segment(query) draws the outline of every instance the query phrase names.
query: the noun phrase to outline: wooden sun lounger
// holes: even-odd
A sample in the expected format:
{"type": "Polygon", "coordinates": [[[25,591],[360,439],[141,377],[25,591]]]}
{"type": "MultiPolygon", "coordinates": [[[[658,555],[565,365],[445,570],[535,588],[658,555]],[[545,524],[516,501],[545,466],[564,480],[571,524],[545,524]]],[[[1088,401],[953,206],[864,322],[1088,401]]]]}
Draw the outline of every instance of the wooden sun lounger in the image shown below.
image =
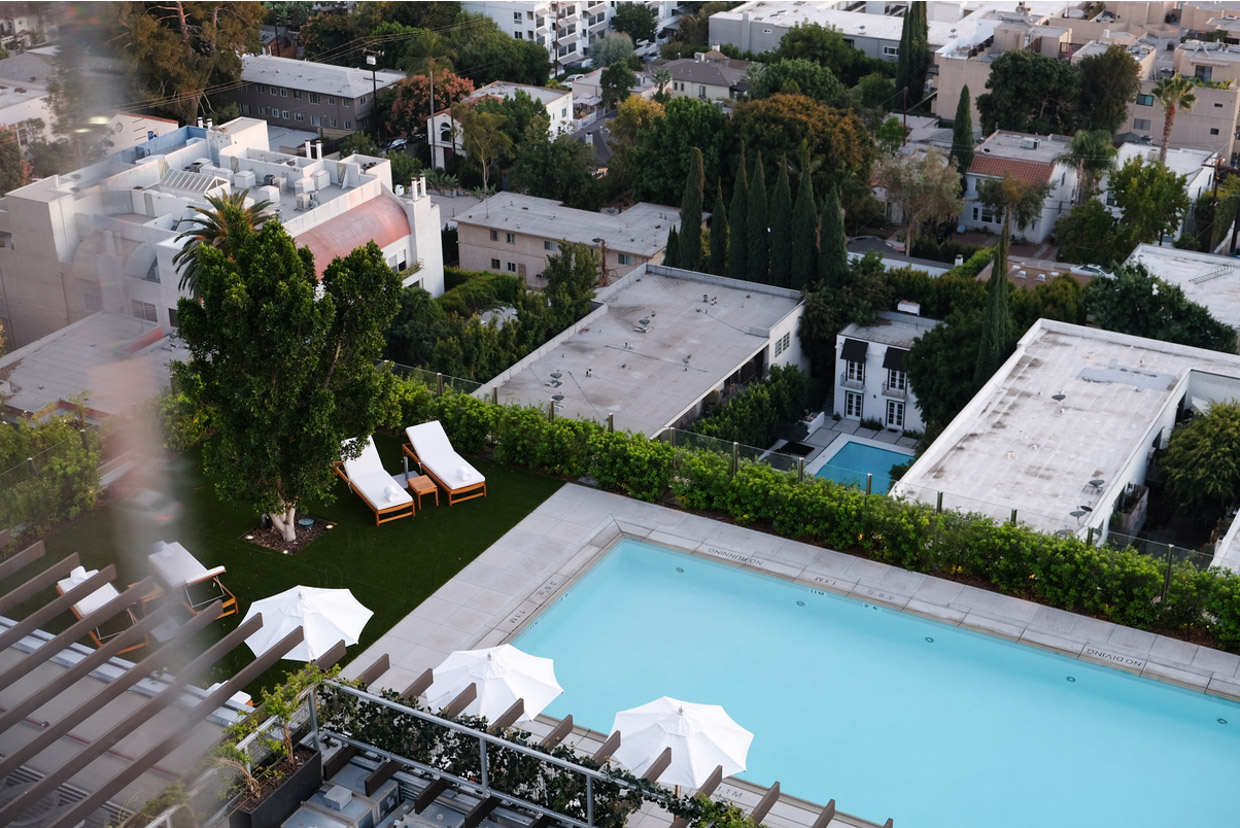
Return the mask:
{"type": "Polygon", "coordinates": [[[152,571],[160,582],[169,590],[180,591],[182,603],[190,613],[197,615],[218,600],[222,603],[221,618],[238,613],[238,605],[235,595],[225,587],[219,577],[227,571],[223,565],[209,569],[202,564],[178,542],[167,543],[160,541],[155,546],[155,551],[148,556],[152,571]]]}
{"type": "Polygon", "coordinates": [[[480,497],[485,497],[487,493],[485,476],[480,473],[453,449],[439,421],[430,421],[406,428],[406,434],[409,441],[402,446],[402,451],[415,462],[447,495],[449,505],[480,497]],[[457,473],[467,473],[470,479],[460,480],[457,473]],[[417,450],[420,442],[422,446],[422,454],[417,450]],[[435,456],[428,456],[432,451],[435,456]]]}
{"type": "MultiPolygon", "coordinates": [[[[116,637],[138,622],[130,608],[126,607],[122,612],[117,613],[89,631],[89,636],[96,647],[103,647],[105,643],[116,637]]],[[[81,620],[119,596],[119,592],[109,582],[70,607],[76,619],[81,620]]],[[[97,570],[79,572],[75,570],[70,576],[57,582],[56,587],[58,594],[63,595],[79,583],[94,575],[97,570]]],[[[148,638],[144,635],[139,641],[118,651],[117,656],[148,646],[148,638]]]]}
{"type": "Polygon", "coordinates": [[[375,513],[376,525],[415,515],[414,498],[403,488],[397,488],[401,496],[397,501],[393,502],[383,496],[388,486],[396,487],[396,483],[383,469],[373,445],[373,438],[368,438],[368,444],[362,455],[356,461],[337,461],[332,465],[335,472],[375,513]],[[370,467],[364,473],[363,477],[358,477],[358,463],[368,463],[370,467]],[[352,478],[348,466],[355,465],[352,478]]]}

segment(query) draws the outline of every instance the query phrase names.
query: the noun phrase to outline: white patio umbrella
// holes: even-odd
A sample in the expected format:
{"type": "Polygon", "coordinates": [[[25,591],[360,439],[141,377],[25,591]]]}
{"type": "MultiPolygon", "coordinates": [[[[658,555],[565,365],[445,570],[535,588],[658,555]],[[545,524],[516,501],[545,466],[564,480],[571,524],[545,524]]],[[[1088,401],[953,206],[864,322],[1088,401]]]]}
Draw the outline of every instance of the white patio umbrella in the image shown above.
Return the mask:
{"type": "Polygon", "coordinates": [[[519,698],[524,699],[524,711],[520,720],[532,719],[563,691],[555,678],[552,659],[533,656],[506,643],[496,647],[453,652],[438,666],[433,669],[434,681],[425,694],[428,705],[434,710],[442,709],[471,684],[477,684],[477,697],[460,712],[467,715],[486,717],[490,721],[495,721],[519,698]]]}
{"type": "Polygon", "coordinates": [[[635,775],[642,775],[667,747],[672,749],[672,762],[658,780],[661,784],[700,788],[717,766],[722,765],[725,776],[745,770],[747,753],[754,735],[733,721],[720,705],[689,703],[666,696],[644,705],[617,713],[611,730],[621,732],[621,743],[612,758],[635,775]]]}
{"type": "Polygon", "coordinates": [[[283,657],[290,660],[311,661],[316,659],[342,639],[348,645],[356,644],[363,628],[374,613],[361,604],[348,589],[331,589],[297,586],[281,593],[253,602],[245,617],[246,621],[259,612],[263,617],[263,627],[245,640],[256,655],[261,655],[299,625],[304,628],[305,640],[283,657]]]}

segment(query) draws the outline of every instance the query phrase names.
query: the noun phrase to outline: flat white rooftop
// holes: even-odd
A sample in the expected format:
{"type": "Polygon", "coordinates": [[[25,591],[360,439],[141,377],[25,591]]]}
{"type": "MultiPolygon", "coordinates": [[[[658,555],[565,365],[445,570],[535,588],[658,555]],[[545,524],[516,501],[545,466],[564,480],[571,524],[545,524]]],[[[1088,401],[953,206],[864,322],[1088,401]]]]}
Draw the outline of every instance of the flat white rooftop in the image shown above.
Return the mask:
{"type": "Polygon", "coordinates": [[[169,379],[168,363],[173,360],[187,361],[189,351],[159,334],[157,325],[131,316],[98,312],[0,358],[0,375],[11,385],[6,402],[9,408],[36,413],[48,406],[87,391],[86,407],[111,415],[128,415],[133,404],[143,404],[166,386],[169,379]]]}
{"type": "Polygon", "coordinates": [[[893,312],[878,312],[874,324],[862,326],[852,322],[840,332],[839,337],[849,337],[901,348],[910,348],[915,340],[939,325],[939,321],[907,313],[893,312]]]}
{"type": "Polygon", "coordinates": [[[560,239],[595,246],[594,239],[603,238],[609,250],[651,257],[665,247],[670,227],[680,227],[678,208],[641,202],[615,215],[569,208],[554,200],[513,193],[501,193],[455,217],[457,222],[492,229],[514,231],[554,240],[560,239]]]}
{"type": "Polygon", "coordinates": [[[1129,255],[1128,262],[1143,264],[1153,276],[1180,287],[1189,300],[1205,306],[1214,318],[1224,323],[1240,329],[1240,259],[1209,253],[1191,251],[1142,243],[1129,255]]]}
{"type": "Polygon", "coordinates": [[[501,402],[547,407],[557,393],[564,396],[557,406],[558,414],[603,423],[613,413],[616,428],[655,436],[768,345],[769,330],[794,312],[800,303],[799,292],[674,269],[642,266],[597,294],[601,307],[576,324],[571,333],[537,357],[527,358],[494,382],[501,402]]]}
{"type": "Polygon", "coordinates": [[[1001,521],[1009,519],[1012,508],[1018,510],[1018,520],[1044,532],[1077,531],[1108,519],[1099,506],[1112,504],[1131,460],[1148,450],[1147,435],[1162,414],[1185,394],[1192,371],[1224,378],[1240,390],[1240,357],[1217,352],[1041,319],[1022,337],[1016,351],[893,488],[891,493],[932,504],[942,491],[945,508],[983,513],[1001,521]],[[1072,517],[1084,505],[1095,511],[1072,517]]]}
{"type": "MultiPolygon", "coordinates": [[[[727,20],[743,20],[747,17],[754,23],[771,24],[791,28],[797,25],[812,23],[837,29],[846,36],[864,37],[900,41],[904,17],[831,8],[822,3],[807,3],[800,0],[753,0],[726,11],[717,13],[711,17],[727,20]]],[[[962,19],[949,22],[936,20],[928,20],[928,42],[936,48],[954,40],[970,26],[970,21],[962,19]]]]}

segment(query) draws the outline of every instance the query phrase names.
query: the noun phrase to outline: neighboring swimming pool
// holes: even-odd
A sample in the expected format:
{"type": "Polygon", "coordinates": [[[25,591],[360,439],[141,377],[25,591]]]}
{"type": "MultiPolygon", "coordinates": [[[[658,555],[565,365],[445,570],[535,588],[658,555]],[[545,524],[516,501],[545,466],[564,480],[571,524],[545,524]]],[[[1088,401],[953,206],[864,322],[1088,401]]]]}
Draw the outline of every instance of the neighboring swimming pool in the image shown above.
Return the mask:
{"type": "Polygon", "coordinates": [[[513,641],[523,650],[552,659],[565,692],[545,712],[608,733],[615,712],[664,696],[721,704],[737,722],[755,733],[744,778],[823,804],[833,797],[842,812],[919,828],[1021,828],[1106,826],[1235,825],[1237,799],[1227,780],[1240,776],[1240,704],[694,556],[628,539],[619,543],[513,641]]]}
{"type": "Polygon", "coordinates": [[[914,456],[911,451],[854,437],[847,437],[837,442],[835,450],[830,447],[819,460],[823,464],[812,471],[816,476],[864,489],[866,484],[866,473],[873,474],[871,492],[877,494],[886,494],[891,484],[889,470],[893,465],[905,463],[914,456]]]}

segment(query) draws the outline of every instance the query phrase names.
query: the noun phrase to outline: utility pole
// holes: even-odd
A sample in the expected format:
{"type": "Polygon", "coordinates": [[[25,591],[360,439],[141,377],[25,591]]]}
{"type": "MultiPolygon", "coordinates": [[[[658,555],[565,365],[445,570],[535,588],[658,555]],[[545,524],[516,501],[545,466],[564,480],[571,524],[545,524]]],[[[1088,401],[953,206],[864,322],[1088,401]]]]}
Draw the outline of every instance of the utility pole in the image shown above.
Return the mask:
{"type": "Polygon", "coordinates": [[[373,131],[376,143],[380,143],[380,124],[379,111],[377,99],[377,58],[384,55],[385,52],[367,49],[365,53],[366,63],[370,66],[372,74],[372,98],[371,111],[374,123],[373,131]]]}

